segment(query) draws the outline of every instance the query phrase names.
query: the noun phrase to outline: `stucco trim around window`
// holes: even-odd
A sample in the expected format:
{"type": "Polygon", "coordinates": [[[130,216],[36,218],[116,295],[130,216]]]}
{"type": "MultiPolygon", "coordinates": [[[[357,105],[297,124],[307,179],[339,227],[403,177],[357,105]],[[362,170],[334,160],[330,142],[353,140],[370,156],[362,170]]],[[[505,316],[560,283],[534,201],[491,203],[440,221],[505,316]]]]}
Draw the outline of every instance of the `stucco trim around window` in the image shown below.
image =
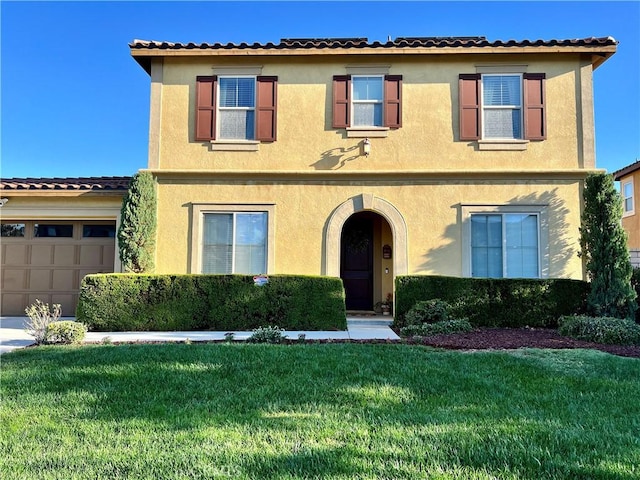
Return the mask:
{"type": "Polygon", "coordinates": [[[267,215],[267,270],[266,274],[271,274],[275,273],[275,204],[230,204],[208,203],[192,203],[190,206],[190,223],[189,227],[190,233],[189,266],[189,273],[197,274],[201,273],[202,253],[202,244],[203,224],[204,214],[209,213],[258,212],[265,212],[267,215]]]}
{"type": "Polygon", "coordinates": [[[478,150],[487,151],[523,151],[527,150],[529,142],[528,140],[500,140],[492,139],[490,140],[478,140],[478,150]]]}
{"type": "Polygon", "coordinates": [[[328,220],[325,232],[325,253],[323,261],[323,274],[329,276],[340,277],[340,254],[342,229],[347,219],[355,213],[363,211],[371,211],[379,214],[386,219],[391,229],[393,237],[393,269],[394,275],[406,275],[408,271],[408,239],[407,228],[404,218],[396,208],[389,202],[372,194],[361,194],[350,198],[337,207],[328,220]]]}
{"type": "Polygon", "coordinates": [[[537,214],[539,219],[538,231],[539,261],[540,278],[549,278],[550,264],[549,233],[548,205],[479,205],[465,204],[460,206],[461,210],[462,256],[462,277],[471,277],[471,216],[475,214],[484,214],[491,213],[506,214],[510,213],[537,214]]]}
{"type": "Polygon", "coordinates": [[[633,177],[629,179],[621,182],[621,193],[622,197],[623,213],[622,218],[635,215],[635,205],[634,184],[633,177]]]}
{"type": "Polygon", "coordinates": [[[360,127],[346,127],[347,134],[347,138],[384,138],[388,137],[389,133],[389,127],[368,127],[364,128],[360,127]]]}
{"type": "Polygon", "coordinates": [[[259,151],[259,146],[260,142],[251,140],[230,141],[226,140],[212,140],[210,143],[210,151],[259,151]]]}

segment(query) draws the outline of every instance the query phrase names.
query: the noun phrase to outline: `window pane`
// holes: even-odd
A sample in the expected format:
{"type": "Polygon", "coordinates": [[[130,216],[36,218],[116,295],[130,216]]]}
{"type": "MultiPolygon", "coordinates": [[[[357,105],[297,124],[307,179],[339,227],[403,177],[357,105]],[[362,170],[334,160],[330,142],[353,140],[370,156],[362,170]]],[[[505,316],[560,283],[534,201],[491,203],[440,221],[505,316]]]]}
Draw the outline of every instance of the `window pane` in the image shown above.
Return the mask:
{"type": "Polygon", "coordinates": [[[382,104],[377,104],[367,103],[365,104],[354,104],[354,126],[382,126],[382,104]]]}
{"type": "Polygon", "coordinates": [[[633,193],[633,184],[631,183],[627,183],[625,184],[624,185],[624,197],[631,197],[633,193]]]}
{"type": "Polygon", "coordinates": [[[538,235],[537,216],[526,214],[510,214],[505,216],[507,277],[516,278],[537,278],[539,275],[538,260],[538,235]]]}
{"type": "Polygon", "coordinates": [[[229,78],[223,77],[219,79],[219,88],[220,90],[219,99],[221,107],[254,107],[255,89],[255,80],[252,78],[229,78]]]}
{"type": "Polygon", "coordinates": [[[88,237],[93,238],[115,238],[115,225],[83,225],[83,239],[88,237]]]}
{"type": "Polygon", "coordinates": [[[249,214],[236,214],[236,229],[235,266],[234,273],[255,274],[266,273],[266,248],[267,226],[267,217],[265,213],[251,213],[249,214]]]}
{"type": "Polygon", "coordinates": [[[73,237],[73,225],[53,224],[46,225],[40,224],[36,224],[34,227],[34,237],[73,237]]]}
{"type": "Polygon", "coordinates": [[[633,211],[633,199],[631,198],[625,198],[624,203],[624,208],[625,212],[629,212],[633,211]]]}
{"type": "Polygon", "coordinates": [[[232,139],[245,140],[254,138],[254,110],[223,110],[219,112],[220,120],[220,139],[232,139]]]}
{"type": "Polygon", "coordinates": [[[225,274],[232,273],[232,258],[233,214],[205,214],[203,222],[203,240],[202,263],[202,273],[212,273],[225,274]]]}
{"type": "Polygon", "coordinates": [[[1,237],[25,237],[25,224],[3,223],[1,225],[1,237]]]}
{"type": "Polygon", "coordinates": [[[519,76],[482,76],[483,98],[483,104],[486,106],[503,106],[507,105],[516,106],[520,106],[521,98],[520,88],[521,84],[519,76]]]}
{"type": "Polygon", "coordinates": [[[521,116],[520,109],[484,109],[484,138],[521,138],[521,116]]]}
{"type": "Polygon", "coordinates": [[[502,220],[500,215],[472,215],[471,219],[472,277],[494,277],[498,278],[503,276],[502,271],[502,220]]]}
{"type": "Polygon", "coordinates": [[[383,97],[382,77],[353,77],[352,81],[353,91],[353,98],[355,101],[362,100],[373,100],[382,101],[383,97]]]}

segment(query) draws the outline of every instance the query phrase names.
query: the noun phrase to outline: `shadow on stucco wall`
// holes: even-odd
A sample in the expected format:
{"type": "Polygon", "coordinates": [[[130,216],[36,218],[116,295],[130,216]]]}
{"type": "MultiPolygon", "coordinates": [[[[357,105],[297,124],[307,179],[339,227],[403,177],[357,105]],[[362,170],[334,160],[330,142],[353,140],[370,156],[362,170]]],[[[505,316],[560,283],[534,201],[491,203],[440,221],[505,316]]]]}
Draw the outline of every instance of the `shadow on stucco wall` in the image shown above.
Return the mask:
{"type": "MultiPolygon", "coordinates": [[[[563,277],[570,273],[568,267],[571,259],[577,256],[579,251],[579,242],[570,241],[569,237],[574,235],[578,238],[577,225],[575,232],[568,232],[569,226],[566,218],[571,212],[566,206],[564,201],[558,197],[556,188],[539,194],[532,194],[513,197],[500,205],[507,206],[529,206],[536,207],[545,206],[547,215],[540,215],[540,232],[547,230],[549,259],[547,266],[542,262],[543,276],[556,277],[563,277]]],[[[440,238],[442,245],[431,249],[424,254],[425,261],[419,265],[417,273],[456,276],[463,276],[464,247],[463,240],[464,223],[461,204],[455,204],[450,207],[456,209],[456,223],[447,226],[444,233],[440,238]]],[[[541,248],[544,248],[544,238],[541,238],[541,248]]]]}
{"type": "Polygon", "coordinates": [[[321,154],[321,158],[317,161],[310,165],[317,170],[330,170],[339,169],[345,166],[347,162],[354,160],[360,157],[360,144],[355,145],[347,148],[334,148],[326,151],[321,154]]]}

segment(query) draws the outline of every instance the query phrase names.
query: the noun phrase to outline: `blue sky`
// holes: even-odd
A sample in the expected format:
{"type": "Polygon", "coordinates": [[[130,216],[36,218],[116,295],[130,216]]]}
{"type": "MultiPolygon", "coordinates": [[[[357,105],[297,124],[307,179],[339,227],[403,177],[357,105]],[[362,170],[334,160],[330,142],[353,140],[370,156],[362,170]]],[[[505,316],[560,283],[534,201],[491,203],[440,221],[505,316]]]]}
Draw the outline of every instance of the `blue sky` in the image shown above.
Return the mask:
{"type": "Polygon", "coordinates": [[[486,36],[489,40],[558,39],[612,36],[620,42],[617,53],[594,72],[597,166],[612,172],[640,158],[640,1],[615,2],[435,2],[335,1],[313,2],[153,2],[37,2],[1,0],[0,4],[1,28],[1,171],[1,177],[47,177],[131,175],[147,164],[149,77],[130,56],[128,45],[133,39],[160,40],[179,42],[278,42],[281,38],[304,37],[367,37],[372,41],[403,36],[486,36]]]}

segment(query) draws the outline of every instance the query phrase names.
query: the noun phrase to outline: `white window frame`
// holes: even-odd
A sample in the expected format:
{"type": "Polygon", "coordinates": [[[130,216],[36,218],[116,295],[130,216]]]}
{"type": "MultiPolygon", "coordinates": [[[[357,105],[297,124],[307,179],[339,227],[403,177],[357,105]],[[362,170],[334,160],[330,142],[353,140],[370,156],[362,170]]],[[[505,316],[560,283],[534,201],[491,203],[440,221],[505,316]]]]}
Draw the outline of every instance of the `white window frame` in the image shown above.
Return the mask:
{"type": "Polygon", "coordinates": [[[482,114],[482,140],[486,140],[491,142],[502,141],[524,140],[524,127],[523,108],[524,92],[523,73],[481,73],[480,98],[482,114]],[[487,77],[519,77],[520,91],[519,105],[510,105],[490,106],[484,105],[484,79],[487,77]],[[485,120],[485,112],[488,110],[505,110],[508,109],[519,109],[520,113],[520,137],[487,137],[485,131],[487,123],[485,120]]]}
{"type": "MultiPolygon", "coordinates": [[[[538,223],[537,227],[538,231],[538,276],[533,278],[548,278],[550,265],[549,242],[549,229],[548,210],[547,205],[462,205],[462,246],[463,250],[462,255],[462,275],[465,277],[472,277],[471,215],[484,215],[499,214],[503,215],[514,214],[519,214],[536,215],[538,223]]],[[[502,222],[503,234],[502,238],[503,246],[503,252],[502,256],[503,266],[503,275],[506,270],[505,261],[506,263],[505,246],[506,238],[504,234],[505,222],[502,222]]]]}
{"type": "MultiPolygon", "coordinates": [[[[275,270],[275,204],[231,204],[195,203],[191,205],[191,222],[190,229],[191,233],[190,266],[189,273],[202,273],[204,218],[204,214],[262,213],[267,213],[266,258],[266,265],[267,271],[259,273],[273,274],[275,270]]],[[[235,256],[235,221],[234,224],[234,245],[233,247],[235,256]]]]}
{"type": "Polygon", "coordinates": [[[630,179],[621,183],[621,192],[623,207],[623,217],[630,216],[635,214],[634,182],[633,178],[630,179]],[[625,190],[628,185],[632,191],[628,197],[625,190]],[[627,199],[631,199],[631,209],[627,209],[627,199]]]}
{"type": "Polygon", "coordinates": [[[222,142],[255,142],[257,123],[257,111],[256,107],[257,93],[257,76],[253,75],[218,75],[218,86],[216,94],[216,139],[222,142]],[[221,94],[220,79],[225,79],[223,78],[234,79],[248,78],[253,79],[254,85],[253,107],[225,107],[221,106],[220,96],[221,94]],[[221,118],[220,111],[253,111],[253,138],[237,139],[221,138],[221,118]]]}
{"type": "Polygon", "coordinates": [[[370,128],[379,129],[384,127],[384,99],[385,77],[384,75],[374,74],[362,74],[360,75],[352,75],[351,88],[350,113],[352,121],[351,120],[352,128],[357,129],[370,128]],[[354,95],[354,80],[357,78],[376,78],[380,79],[381,85],[381,91],[382,95],[380,100],[355,100],[354,95]],[[355,107],[358,103],[359,105],[366,104],[374,104],[372,105],[380,104],[382,113],[380,125],[355,125],[355,107]]]}

